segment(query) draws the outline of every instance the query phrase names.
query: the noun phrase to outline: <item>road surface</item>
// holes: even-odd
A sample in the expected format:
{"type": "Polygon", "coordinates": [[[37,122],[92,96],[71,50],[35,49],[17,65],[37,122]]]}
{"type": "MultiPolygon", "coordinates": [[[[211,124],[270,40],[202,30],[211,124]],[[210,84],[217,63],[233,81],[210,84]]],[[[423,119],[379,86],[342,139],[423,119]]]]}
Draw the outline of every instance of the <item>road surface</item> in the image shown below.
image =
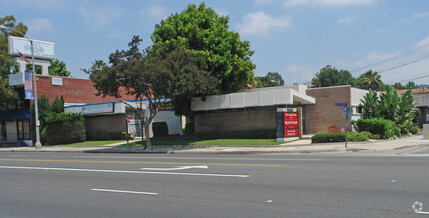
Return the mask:
{"type": "Polygon", "coordinates": [[[429,211],[429,148],[405,150],[381,153],[367,153],[287,154],[242,155],[119,154],[100,154],[20,152],[8,152],[0,153],[0,217],[426,217],[425,211],[429,211]]]}

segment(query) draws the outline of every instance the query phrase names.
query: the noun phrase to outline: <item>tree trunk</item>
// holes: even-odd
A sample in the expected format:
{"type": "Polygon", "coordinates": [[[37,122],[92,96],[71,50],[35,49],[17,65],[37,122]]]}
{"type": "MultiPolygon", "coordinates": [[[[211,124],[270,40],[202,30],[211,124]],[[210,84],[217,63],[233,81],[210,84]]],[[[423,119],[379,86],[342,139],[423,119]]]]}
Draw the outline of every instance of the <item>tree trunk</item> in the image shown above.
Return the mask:
{"type": "Polygon", "coordinates": [[[150,133],[149,129],[150,127],[150,123],[145,122],[144,127],[146,142],[146,150],[152,150],[153,148],[151,144],[150,137],[150,133]]]}

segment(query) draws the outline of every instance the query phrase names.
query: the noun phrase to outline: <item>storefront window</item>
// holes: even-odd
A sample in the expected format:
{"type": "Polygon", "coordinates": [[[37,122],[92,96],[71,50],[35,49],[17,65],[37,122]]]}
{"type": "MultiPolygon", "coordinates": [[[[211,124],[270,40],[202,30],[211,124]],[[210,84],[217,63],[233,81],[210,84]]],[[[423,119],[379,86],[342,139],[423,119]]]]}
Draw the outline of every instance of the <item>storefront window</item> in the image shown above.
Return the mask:
{"type": "Polygon", "coordinates": [[[29,140],[31,139],[30,128],[30,120],[17,120],[17,130],[18,140],[29,140]]]}

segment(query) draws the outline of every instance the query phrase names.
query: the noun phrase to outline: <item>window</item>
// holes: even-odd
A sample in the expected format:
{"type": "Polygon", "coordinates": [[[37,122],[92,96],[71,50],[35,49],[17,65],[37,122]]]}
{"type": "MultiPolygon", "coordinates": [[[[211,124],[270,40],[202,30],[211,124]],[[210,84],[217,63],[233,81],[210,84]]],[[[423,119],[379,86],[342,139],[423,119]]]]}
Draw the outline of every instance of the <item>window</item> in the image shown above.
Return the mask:
{"type": "Polygon", "coordinates": [[[18,140],[31,140],[30,127],[30,120],[17,120],[17,128],[18,140]]]}
{"type": "Polygon", "coordinates": [[[362,114],[362,107],[358,106],[360,107],[356,107],[356,113],[361,114],[362,114]]]}

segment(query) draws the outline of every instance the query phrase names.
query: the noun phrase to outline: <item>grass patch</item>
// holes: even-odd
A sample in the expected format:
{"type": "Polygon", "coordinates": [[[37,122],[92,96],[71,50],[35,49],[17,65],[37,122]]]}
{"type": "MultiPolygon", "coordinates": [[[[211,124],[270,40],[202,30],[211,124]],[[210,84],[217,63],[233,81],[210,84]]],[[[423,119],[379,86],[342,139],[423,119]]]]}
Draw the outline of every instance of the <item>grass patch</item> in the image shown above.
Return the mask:
{"type": "Polygon", "coordinates": [[[111,144],[115,143],[124,142],[126,143],[126,141],[122,140],[107,140],[102,141],[87,141],[76,143],[60,145],[57,146],[98,146],[111,144]]]}
{"type": "MultiPolygon", "coordinates": [[[[158,140],[154,139],[156,140],[151,140],[152,145],[155,146],[181,145],[185,145],[216,146],[262,146],[266,145],[270,146],[283,144],[285,142],[277,142],[276,139],[217,139],[209,140],[187,139],[164,140],[158,140]]],[[[137,141],[139,142],[135,142],[128,144],[131,146],[142,146],[141,141],[137,141]]]]}

